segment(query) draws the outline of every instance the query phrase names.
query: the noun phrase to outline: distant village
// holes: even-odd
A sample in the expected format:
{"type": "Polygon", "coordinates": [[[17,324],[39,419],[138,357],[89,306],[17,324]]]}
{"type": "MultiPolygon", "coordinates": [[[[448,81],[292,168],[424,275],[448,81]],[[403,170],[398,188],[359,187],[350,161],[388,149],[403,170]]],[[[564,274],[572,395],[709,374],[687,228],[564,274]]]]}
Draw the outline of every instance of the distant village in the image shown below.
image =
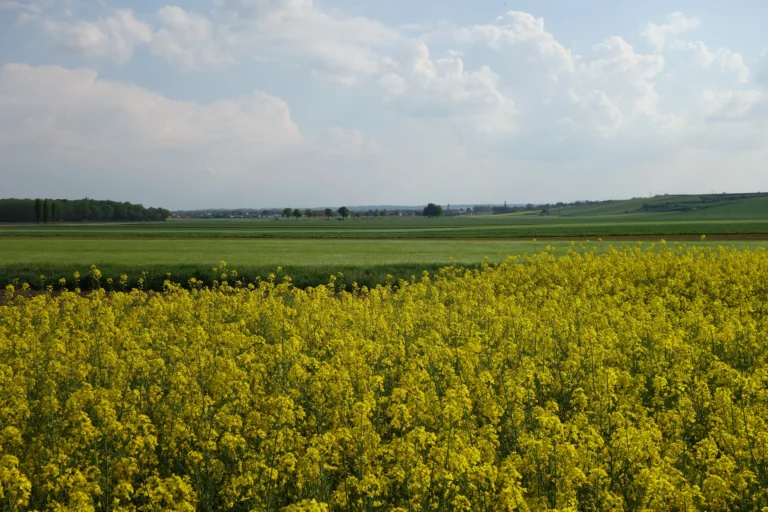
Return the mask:
{"type": "MultiPolygon", "coordinates": [[[[200,219],[235,219],[294,218],[296,210],[292,209],[289,215],[287,209],[277,208],[267,209],[218,209],[184,210],[172,212],[172,218],[181,219],[195,218],[200,219]]],[[[444,216],[489,215],[529,211],[547,215],[549,205],[508,205],[505,201],[504,205],[467,205],[453,206],[449,204],[442,210],[444,216]]],[[[414,217],[423,215],[423,207],[386,208],[349,207],[351,218],[414,217]]],[[[306,219],[339,218],[338,214],[333,209],[333,214],[329,216],[326,208],[320,209],[300,209],[301,217],[306,219]]],[[[562,206],[561,202],[555,206],[562,206]]]]}

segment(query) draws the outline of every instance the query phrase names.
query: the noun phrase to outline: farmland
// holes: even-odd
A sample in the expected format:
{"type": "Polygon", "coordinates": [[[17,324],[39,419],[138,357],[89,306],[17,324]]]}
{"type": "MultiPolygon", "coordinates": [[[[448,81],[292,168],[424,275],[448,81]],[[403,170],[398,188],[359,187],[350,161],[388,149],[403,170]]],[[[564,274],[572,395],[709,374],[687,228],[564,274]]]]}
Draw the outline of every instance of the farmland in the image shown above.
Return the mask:
{"type": "Polygon", "coordinates": [[[648,213],[649,214],[565,217],[528,215],[492,215],[429,219],[420,217],[346,220],[220,220],[177,220],[160,223],[144,223],[40,226],[24,225],[0,226],[0,236],[6,238],[19,237],[135,238],[328,238],[399,239],[444,239],[560,237],[565,238],[622,236],[626,235],[652,237],[660,236],[713,234],[728,235],[751,234],[768,235],[768,218],[701,218],[682,214],[648,213]]]}
{"type": "MultiPolygon", "coordinates": [[[[116,283],[123,274],[128,276],[130,286],[135,286],[138,279],[144,275],[144,285],[160,290],[169,273],[172,280],[184,284],[191,278],[211,283],[215,276],[212,270],[224,260],[247,281],[261,280],[281,266],[280,276],[290,275],[295,285],[302,287],[325,283],[331,274],[343,273],[347,284],[354,282],[368,286],[384,283],[389,275],[396,279],[409,279],[426,271],[433,272],[449,264],[473,266],[485,261],[498,263],[511,256],[515,257],[540,251],[549,246],[562,253],[571,247],[571,242],[560,240],[513,240],[399,239],[253,239],[115,238],[74,238],[66,237],[44,238],[0,238],[0,284],[29,282],[36,290],[55,284],[64,277],[73,287],[72,275],[78,271],[83,277],[80,287],[87,288],[92,284],[88,278],[91,264],[96,265],[105,277],[116,283]]],[[[574,250],[604,252],[612,246],[636,245],[636,241],[621,240],[581,241],[574,245],[574,250]]],[[[684,244],[714,247],[721,244],[744,248],[766,247],[766,242],[761,240],[709,241],[702,242],[697,238],[684,244]]]]}
{"type": "Polygon", "coordinates": [[[600,255],[568,252],[557,257],[549,250],[526,259],[470,271],[453,268],[406,283],[341,293],[334,283],[305,290],[270,281],[243,288],[229,268],[219,268],[222,282],[210,288],[80,294],[11,295],[0,309],[0,487],[5,510],[267,510],[293,512],[416,510],[474,511],[543,510],[763,510],[768,503],[768,412],[766,398],[768,252],[691,248],[662,243],[658,249],[627,248],[600,255]]]}
{"type": "Polygon", "coordinates": [[[10,225],[0,227],[0,389],[0,500],[8,510],[281,510],[289,512],[360,510],[758,510],[768,505],[765,314],[768,292],[768,220],[762,195],[691,207],[690,200],[573,206],[542,212],[485,216],[327,220],[175,220],[161,223],[10,225]]]}
{"type": "Polygon", "coordinates": [[[398,217],[347,219],[247,219],[174,220],[156,223],[133,223],[38,225],[28,224],[0,225],[0,237],[155,238],[287,238],[444,239],[561,237],[565,238],[627,236],[639,237],[718,235],[768,235],[768,194],[718,196],[662,196],[658,198],[587,203],[548,208],[544,216],[539,210],[503,215],[481,215],[437,218],[411,217],[398,217]]]}
{"type": "Polygon", "coordinates": [[[191,278],[212,282],[211,270],[224,260],[248,279],[264,278],[280,265],[299,287],[324,283],[331,273],[344,272],[347,281],[371,286],[385,281],[387,275],[407,279],[425,270],[434,271],[447,264],[477,265],[486,259],[493,262],[543,249],[546,244],[564,251],[572,240],[578,241],[576,249],[603,251],[610,245],[618,247],[641,240],[651,243],[663,239],[687,243],[700,243],[701,234],[708,237],[706,244],[734,244],[738,247],[760,247],[768,238],[768,196],[754,194],[738,196],[664,196],[657,198],[564,206],[548,209],[549,216],[536,211],[525,214],[487,215],[435,218],[401,217],[346,219],[238,219],[174,220],[156,223],[71,224],[20,224],[0,226],[0,284],[30,282],[35,288],[72,278],[75,271],[85,276],[93,263],[113,282],[126,273],[132,284],[146,271],[144,283],[158,290],[169,273],[176,282],[185,283],[191,278]]]}

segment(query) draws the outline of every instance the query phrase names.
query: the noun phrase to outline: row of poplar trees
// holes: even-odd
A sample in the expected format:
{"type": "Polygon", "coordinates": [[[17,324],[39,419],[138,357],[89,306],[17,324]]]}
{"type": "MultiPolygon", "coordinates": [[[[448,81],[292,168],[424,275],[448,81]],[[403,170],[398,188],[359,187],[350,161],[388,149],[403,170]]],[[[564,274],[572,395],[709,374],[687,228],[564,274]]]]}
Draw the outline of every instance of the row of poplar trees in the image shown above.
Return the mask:
{"type": "Polygon", "coordinates": [[[52,222],[50,223],[55,223],[56,215],[56,201],[45,199],[35,199],[35,208],[36,220],[38,224],[52,222]]]}

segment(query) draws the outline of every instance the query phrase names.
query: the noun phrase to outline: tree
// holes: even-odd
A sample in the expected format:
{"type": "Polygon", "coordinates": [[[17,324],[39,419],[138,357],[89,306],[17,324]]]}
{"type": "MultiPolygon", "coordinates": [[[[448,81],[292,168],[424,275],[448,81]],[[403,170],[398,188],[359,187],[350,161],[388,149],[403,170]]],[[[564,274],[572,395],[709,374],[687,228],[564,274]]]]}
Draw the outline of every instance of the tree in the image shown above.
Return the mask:
{"type": "Polygon", "coordinates": [[[429,203],[423,210],[423,215],[429,217],[438,217],[444,215],[444,212],[441,206],[433,203],[429,203]]]}
{"type": "Polygon", "coordinates": [[[386,209],[383,209],[379,211],[379,215],[382,217],[386,217],[388,213],[386,209]]]}
{"type": "Polygon", "coordinates": [[[141,205],[108,201],[99,201],[85,198],[80,200],[28,199],[23,200],[9,199],[0,199],[0,222],[31,222],[44,223],[60,221],[73,222],[148,221],[164,221],[171,216],[170,211],[162,208],[146,208],[141,205]]]}
{"type": "Polygon", "coordinates": [[[293,213],[293,209],[291,208],[284,208],[283,213],[282,213],[284,217],[289,218],[291,217],[293,213]]]}
{"type": "Polygon", "coordinates": [[[304,216],[308,217],[306,218],[311,218],[313,215],[313,213],[311,209],[306,209],[304,212],[304,216]]]}
{"type": "Polygon", "coordinates": [[[39,225],[41,223],[43,215],[43,207],[42,200],[38,198],[38,199],[35,200],[35,206],[36,221],[39,225]]]}
{"type": "Polygon", "coordinates": [[[338,209],[338,214],[343,218],[341,219],[345,219],[350,216],[350,210],[345,206],[343,206],[338,209]]]}
{"type": "Polygon", "coordinates": [[[295,215],[297,222],[302,215],[302,214],[301,210],[297,209],[294,209],[293,211],[293,215],[294,217],[295,215]]]}
{"type": "Polygon", "coordinates": [[[329,219],[333,216],[333,212],[331,208],[326,208],[324,211],[326,217],[329,219]]]}

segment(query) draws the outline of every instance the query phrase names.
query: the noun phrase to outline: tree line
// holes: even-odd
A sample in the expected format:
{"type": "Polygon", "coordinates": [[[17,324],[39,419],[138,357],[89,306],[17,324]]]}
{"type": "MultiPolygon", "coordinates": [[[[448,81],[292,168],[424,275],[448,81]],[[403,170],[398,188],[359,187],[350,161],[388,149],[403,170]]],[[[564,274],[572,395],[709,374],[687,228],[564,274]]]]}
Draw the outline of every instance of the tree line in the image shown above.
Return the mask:
{"type": "Polygon", "coordinates": [[[344,219],[350,216],[351,212],[347,207],[342,206],[335,212],[330,208],[326,208],[323,210],[317,210],[307,209],[303,210],[290,208],[283,209],[282,216],[286,218],[295,217],[297,220],[303,216],[309,218],[313,217],[324,216],[329,219],[333,217],[337,214],[344,219]]]}
{"type": "Polygon", "coordinates": [[[142,205],[116,201],[85,199],[76,200],[39,198],[37,199],[0,199],[0,222],[21,223],[89,222],[146,221],[164,221],[170,217],[171,211],[161,208],[146,208],[142,205]]]}
{"type": "MultiPolygon", "coordinates": [[[[389,214],[387,210],[369,210],[366,212],[357,211],[353,212],[348,208],[342,205],[336,212],[329,208],[315,211],[310,209],[303,210],[286,207],[282,212],[282,216],[286,218],[295,217],[297,220],[303,216],[309,218],[313,217],[324,216],[329,219],[338,214],[343,219],[353,216],[358,218],[364,215],[369,218],[372,217],[385,217],[389,214]]],[[[416,213],[428,217],[436,217],[443,216],[445,213],[442,207],[433,203],[429,203],[422,211],[416,213]]]]}

